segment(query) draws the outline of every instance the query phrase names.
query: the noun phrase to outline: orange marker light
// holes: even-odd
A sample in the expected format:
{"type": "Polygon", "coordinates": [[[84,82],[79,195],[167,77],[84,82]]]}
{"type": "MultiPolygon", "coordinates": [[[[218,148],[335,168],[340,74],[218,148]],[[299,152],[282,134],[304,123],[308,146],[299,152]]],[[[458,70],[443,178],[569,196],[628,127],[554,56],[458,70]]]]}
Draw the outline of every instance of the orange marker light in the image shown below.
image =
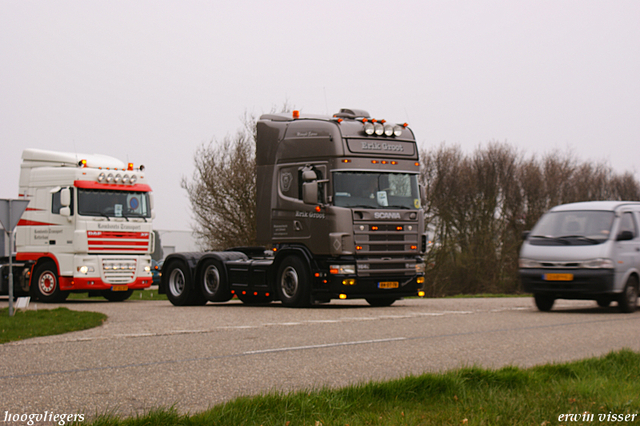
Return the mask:
{"type": "Polygon", "coordinates": [[[316,206],[315,209],[315,211],[319,213],[322,210],[320,206],[316,206]]]}
{"type": "Polygon", "coordinates": [[[129,171],[133,171],[134,169],[134,164],[132,163],[128,163],[128,165],[127,170],[129,171]]]}
{"type": "Polygon", "coordinates": [[[292,115],[294,120],[295,119],[299,119],[300,117],[300,111],[298,110],[293,110],[292,115]]]}

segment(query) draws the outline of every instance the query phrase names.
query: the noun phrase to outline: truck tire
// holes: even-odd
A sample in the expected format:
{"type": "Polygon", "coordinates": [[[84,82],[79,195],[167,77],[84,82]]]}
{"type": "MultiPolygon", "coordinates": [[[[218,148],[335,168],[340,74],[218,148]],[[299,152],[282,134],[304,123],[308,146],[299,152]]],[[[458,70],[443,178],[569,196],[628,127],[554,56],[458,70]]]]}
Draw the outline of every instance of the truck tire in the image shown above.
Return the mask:
{"type": "Polygon", "coordinates": [[[133,291],[132,289],[125,291],[119,291],[105,290],[101,292],[101,295],[110,302],[121,302],[126,300],[132,295],[133,291]]]}
{"type": "Polygon", "coordinates": [[[53,262],[48,261],[38,264],[35,268],[31,280],[31,287],[30,289],[32,297],[43,303],[56,303],[63,302],[68,297],[68,292],[61,291],[56,267],[53,262]]]}
{"type": "Polygon", "coordinates": [[[225,302],[230,300],[233,296],[228,287],[225,271],[221,263],[214,259],[209,259],[204,261],[199,276],[199,284],[201,288],[201,291],[206,300],[213,302],[225,302]]]}
{"type": "Polygon", "coordinates": [[[541,294],[536,293],[534,296],[534,300],[537,307],[540,311],[545,312],[549,312],[552,308],[555,301],[555,298],[552,296],[541,294]]]}
{"type": "Polygon", "coordinates": [[[310,291],[310,274],[306,265],[300,257],[296,256],[289,256],[283,260],[278,270],[276,286],[276,290],[279,298],[284,306],[291,307],[305,307],[310,306],[311,302],[310,291]]]}
{"type": "Polygon", "coordinates": [[[637,305],[638,291],[638,279],[634,276],[630,276],[627,281],[625,287],[623,291],[619,296],[618,301],[618,306],[621,312],[626,313],[631,313],[635,311],[637,305]]]}
{"type": "Polygon", "coordinates": [[[165,268],[163,264],[163,279],[167,279],[166,288],[166,295],[170,302],[175,306],[183,306],[204,305],[207,301],[202,294],[199,287],[195,286],[190,279],[190,272],[187,265],[179,261],[169,263],[165,273],[165,268]]]}

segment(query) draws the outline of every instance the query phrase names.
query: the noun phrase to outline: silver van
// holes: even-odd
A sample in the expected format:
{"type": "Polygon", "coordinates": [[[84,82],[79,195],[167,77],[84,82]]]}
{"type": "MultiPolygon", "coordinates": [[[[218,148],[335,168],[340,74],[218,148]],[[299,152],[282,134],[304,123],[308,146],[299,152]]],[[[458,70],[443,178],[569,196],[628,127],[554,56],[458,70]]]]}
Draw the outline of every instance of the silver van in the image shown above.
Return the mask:
{"type": "Polygon", "coordinates": [[[601,308],[608,306],[612,301],[616,301],[620,310],[627,313],[634,311],[637,303],[640,272],[640,202],[605,201],[573,203],[554,207],[542,216],[531,232],[525,232],[525,240],[520,252],[519,271],[524,291],[534,295],[536,305],[540,311],[550,311],[556,299],[582,299],[595,300],[601,308]]]}

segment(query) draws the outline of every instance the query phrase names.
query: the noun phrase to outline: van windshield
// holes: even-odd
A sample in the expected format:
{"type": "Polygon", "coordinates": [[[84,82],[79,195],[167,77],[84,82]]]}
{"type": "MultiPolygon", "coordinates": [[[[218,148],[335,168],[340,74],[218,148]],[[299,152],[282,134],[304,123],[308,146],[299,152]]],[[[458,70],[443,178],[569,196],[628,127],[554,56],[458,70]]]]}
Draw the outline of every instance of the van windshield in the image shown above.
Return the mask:
{"type": "Polygon", "coordinates": [[[580,245],[599,244],[609,239],[614,218],[614,213],[607,211],[561,211],[557,212],[549,212],[542,217],[530,233],[529,243],[533,245],[580,245]]]}
{"type": "Polygon", "coordinates": [[[400,173],[347,172],[333,172],[334,202],[335,206],[344,207],[352,207],[378,209],[420,209],[420,201],[417,178],[416,174],[400,173]]]}

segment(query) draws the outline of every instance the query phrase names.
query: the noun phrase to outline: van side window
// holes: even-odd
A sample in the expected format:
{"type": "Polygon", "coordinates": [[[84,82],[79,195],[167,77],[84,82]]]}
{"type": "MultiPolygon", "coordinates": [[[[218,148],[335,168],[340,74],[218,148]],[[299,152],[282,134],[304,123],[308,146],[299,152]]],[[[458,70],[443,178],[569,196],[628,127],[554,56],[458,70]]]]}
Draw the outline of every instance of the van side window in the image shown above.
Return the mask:
{"type": "Polygon", "coordinates": [[[629,231],[633,233],[634,238],[638,235],[635,221],[631,212],[627,212],[622,215],[619,232],[620,233],[624,231],[629,231]]]}
{"type": "MultiPolygon", "coordinates": [[[[60,214],[61,204],[61,193],[62,189],[60,189],[60,190],[52,194],[52,205],[51,212],[55,214],[60,214]]],[[[71,215],[73,215],[73,191],[71,191],[71,202],[69,208],[70,206],[71,215]]]]}

